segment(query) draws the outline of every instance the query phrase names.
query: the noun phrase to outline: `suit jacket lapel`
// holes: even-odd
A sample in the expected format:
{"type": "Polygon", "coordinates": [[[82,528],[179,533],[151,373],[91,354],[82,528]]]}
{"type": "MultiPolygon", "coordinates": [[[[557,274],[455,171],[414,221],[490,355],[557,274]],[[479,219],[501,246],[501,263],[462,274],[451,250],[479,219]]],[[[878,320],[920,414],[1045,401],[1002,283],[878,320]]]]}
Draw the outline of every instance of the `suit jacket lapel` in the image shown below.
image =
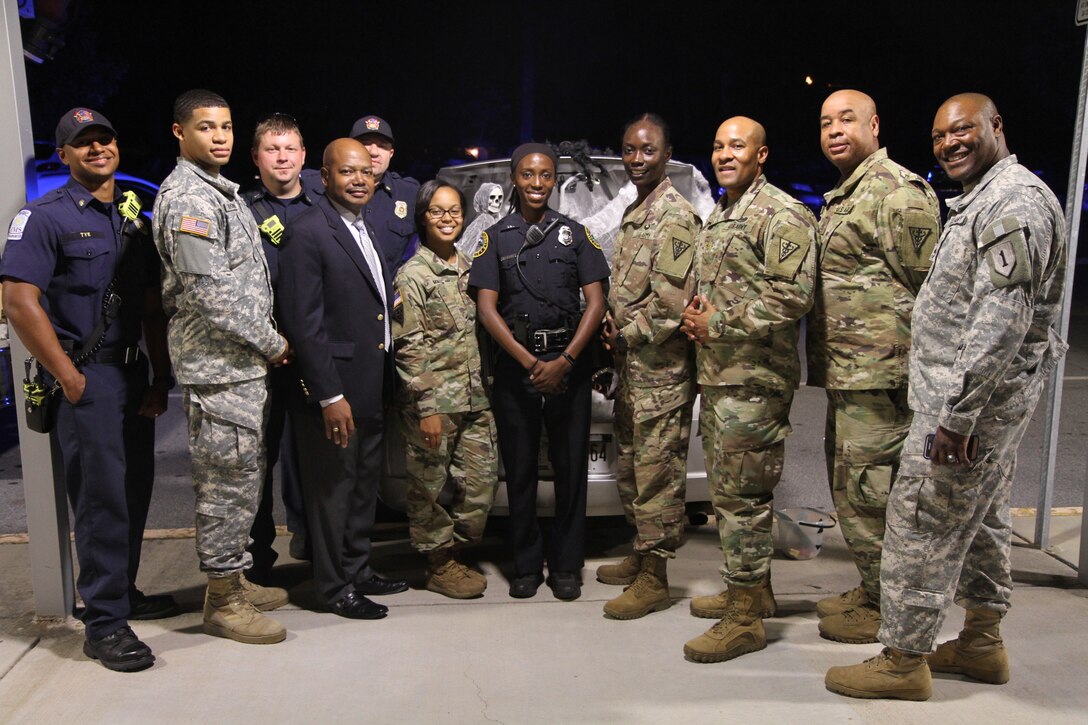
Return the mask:
{"type": "Polygon", "coordinates": [[[324,197],[321,206],[325,214],[333,235],[334,240],[341,246],[351,259],[360,273],[371,287],[376,296],[380,299],[380,293],[377,285],[382,282],[374,280],[369,267],[356,239],[348,229],[338,211],[324,197]]]}

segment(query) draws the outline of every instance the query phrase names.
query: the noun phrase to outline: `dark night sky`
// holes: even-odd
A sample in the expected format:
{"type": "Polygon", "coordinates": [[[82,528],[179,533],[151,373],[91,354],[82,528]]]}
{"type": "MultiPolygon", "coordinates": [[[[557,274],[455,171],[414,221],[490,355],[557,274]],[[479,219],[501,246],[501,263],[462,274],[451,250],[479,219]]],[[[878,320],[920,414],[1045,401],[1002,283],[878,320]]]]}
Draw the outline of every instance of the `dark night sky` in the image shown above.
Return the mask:
{"type": "Polygon", "coordinates": [[[552,141],[586,139],[594,146],[617,148],[622,122],[643,110],[657,111],[672,123],[676,158],[703,163],[718,123],[737,113],[760,119],[769,131],[771,179],[831,184],[837,176],[819,151],[817,121],[821,100],[832,88],[857,87],[875,96],[882,121],[881,138],[894,158],[922,174],[933,164],[927,135],[937,106],[952,93],[973,89],[992,95],[1005,118],[1010,147],[1060,194],[1065,192],[1085,31],[1073,25],[1074,0],[1021,3],[978,2],[701,3],[567,2],[521,3],[355,2],[251,2],[177,3],[85,0],[67,34],[68,44],[51,64],[27,66],[36,138],[51,138],[57,116],[75,104],[97,107],[112,119],[121,134],[123,170],[158,181],[171,169],[177,146],[169,132],[171,100],[189,87],[207,87],[222,94],[233,104],[237,150],[226,174],[239,182],[253,175],[247,151],[254,120],[272,110],[297,116],[309,145],[309,166],[318,166],[322,147],[364,113],[377,113],[392,123],[398,138],[393,168],[427,178],[465,145],[491,145],[501,157],[521,139],[525,90],[531,88],[532,135],[552,141]],[[806,73],[816,80],[811,88],[802,83],[806,73]]]}

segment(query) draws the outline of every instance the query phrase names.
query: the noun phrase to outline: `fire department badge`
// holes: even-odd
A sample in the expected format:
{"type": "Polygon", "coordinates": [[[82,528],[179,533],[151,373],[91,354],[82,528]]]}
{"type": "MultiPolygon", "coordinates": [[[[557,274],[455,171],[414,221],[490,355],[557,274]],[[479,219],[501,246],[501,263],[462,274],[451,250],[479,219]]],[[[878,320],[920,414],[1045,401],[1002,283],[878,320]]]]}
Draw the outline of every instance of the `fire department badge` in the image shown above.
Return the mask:
{"type": "Polygon", "coordinates": [[[394,212],[397,217],[402,219],[406,218],[408,212],[407,203],[404,201],[396,201],[395,203],[394,212]]]}
{"type": "Polygon", "coordinates": [[[573,236],[571,228],[567,225],[563,225],[558,232],[558,241],[564,246],[568,246],[572,244],[573,240],[573,236]]]}

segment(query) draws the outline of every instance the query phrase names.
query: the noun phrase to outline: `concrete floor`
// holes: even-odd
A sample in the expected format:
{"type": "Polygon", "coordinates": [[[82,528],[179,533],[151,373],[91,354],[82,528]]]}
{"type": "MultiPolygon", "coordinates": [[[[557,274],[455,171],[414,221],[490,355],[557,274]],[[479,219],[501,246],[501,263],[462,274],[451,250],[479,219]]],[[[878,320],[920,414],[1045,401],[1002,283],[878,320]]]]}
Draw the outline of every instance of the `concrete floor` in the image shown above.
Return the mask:
{"type": "MultiPolygon", "coordinates": [[[[1088,591],[1076,585],[1075,571],[1046,553],[1020,545],[1014,547],[1015,606],[1003,625],[1014,673],[1008,686],[990,686],[938,674],[929,703],[851,700],[825,691],[822,676],[830,665],[854,663],[879,652],[879,645],[843,645],[820,639],[816,629],[815,600],[854,585],[857,578],[837,530],[827,531],[821,556],[809,561],[774,560],[774,584],[782,616],[767,621],[768,649],[726,663],[705,665],[684,661],[681,645],[713,623],[687,614],[690,596],[718,591],[719,549],[714,525],[693,527],[670,572],[674,607],[630,623],[607,620],[600,606],[620,590],[593,581],[594,566],[625,551],[628,532],[615,518],[591,521],[590,552],[583,597],[574,603],[557,602],[545,587],[531,600],[511,600],[502,571],[506,566],[500,521],[477,552],[491,585],[483,599],[457,602],[419,589],[384,599],[392,608],[386,620],[359,623],[314,611],[308,566],[287,557],[287,536],[278,539],[284,580],[291,589],[292,604],[273,614],[288,626],[288,641],[276,646],[248,646],[202,634],[199,609],[203,588],[191,537],[147,541],[140,583],[145,592],[173,591],[187,608],[184,615],[135,627],[159,657],[152,670],[129,675],[110,672],[82,655],[80,625],[70,623],[46,629],[32,622],[27,545],[0,544],[4,585],[0,597],[0,721],[24,723],[234,722],[245,723],[571,723],[774,722],[837,723],[1088,722],[1088,689],[1084,688],[1088,646],[1088,591]]],[[[420,562],[406,544],[403,528],[386,529],[374,557],[380,568],[421,585],[420,562]]],[[[1055,518],[1055,539],[1079,530],[1080,516],[1055,518]]],[[[955,609],[943,627],[948,638],[958,630],[962,615],[955,609]]],[[[1016,529],[1031,532],[1031,521],[1018,519],[1016,529]]]]}

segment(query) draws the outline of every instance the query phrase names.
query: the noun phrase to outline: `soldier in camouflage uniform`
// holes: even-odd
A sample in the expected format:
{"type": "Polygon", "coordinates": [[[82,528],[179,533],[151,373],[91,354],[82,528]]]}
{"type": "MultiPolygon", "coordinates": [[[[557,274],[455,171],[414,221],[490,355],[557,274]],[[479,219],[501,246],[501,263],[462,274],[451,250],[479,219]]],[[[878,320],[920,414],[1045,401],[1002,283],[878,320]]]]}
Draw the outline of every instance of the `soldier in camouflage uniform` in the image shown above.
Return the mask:
{"type": "Polygon", "coordinates": [[[887,151],[879,147],[879,120],[871,97],[848,89],[828,96],[821,111],[821,146],[843,177],[825,197],[827,205],[821,214],[819,272],[815,305],[807,326],[808,384],[826,388],[828,400],[825,434],[825,451],[830,485],[841,528],[861,576],[861,587],[818,602],[820,635],[833,640],[855,643],[873,642],[880,622],[879,568],[887,499],[911,417],[906,398],[911,310],[939,232],[939,212],[935,194],[921,178],[888,159],[887,151]]]}
{"type": "Polygon", "coordinates": [[[797,348],[800,318],[811,308],[814,290],[816,233],[814,216],[799,202],[768,183],[762,172],[768,153],[764,128],[751,119],[737,117],[724,122],[716,134],[712,159],[718,182],[727,192],[705,223],[696,243],[697,296],[684,312],[684,330],[700,344],[697,350],[698,383],[703,387],[700,425],[710,486],[725,560],[721,572],[728,589],[719,595],[693,598],[691,607],[695,616],[719,616],[722,620],[683,647],[686,657],[697,662],[721,662],[767,646],[762,617],[773,616],[776,608],[770,584],[772,549],[773,491],[782,474],[785,438],[792,432],[788,416],[800,369],[797,348]]]}
{"type": "Polygon", "coordinates": [[[1066,264],[1063,213],[1053,193],[1008,151],[1001,118],[990,99],[977,93],[951,97],[937,112],[932,135],[934,154],[949,177],[963,184],[964,194],[948,202],[950,213],[930,274],[915,305],[910,362],[910,407],[915,413],[890,501],[883,556],[880,642],[887,646],[881,655],[857,666],[830,668],[825,681],[829,690],[851,696],[925,700],[931,693],[930,670],[962,674],[987,683],[1002,684],[1009,679],[1009,664],[998,626],[1008,608],[1011,589],[1009,502],[1018,446],[1050,373],[1067,347],[1053,327],[1059,319],[1066,264]],[[968,611],[959,637],[932,650],[946,607],[952,599],[968,611]],[[977,453],[968,440],[977,435],[977,453]],[[926,437],[934,439],[927,456],[926,437]]]}
{"type": "Polygon", "coordinates": [[[235,184],[218,175],[229,159],[233,139],[230,109],[220,95],[200,90],[185,92],[175,101],[173,133],[179,140],[181,159],[162,185],[153,210],[153,235],[164,265],[163,302],[168,318],[168,342],[188,421],[193,480],[196,493],[196,542],[201,568],[210,577],[204,611],[204,632],[246,643],[262,644],[282,641],[287,636],[284,626],[260,613],[288,603],[286,590],[261,587],[246,580],[242,572],[252,564],[246,549],[263,479],[264,447],[262,437],[267,397],[268,364],[282,364],[289,354],[287,341],[276,331],[272,319],[272,291],[258,229],[235,184]]]}
{"type": "Polygon", "coordinates": [[[394,308],[392,329],[397,370],[403,385],[401,396],[402,428],[408,448],[406,464],[408,476],[407,508],[412,546],[428,558],[429,568],[426,588],[452,598],[480,597],[487,586],[486,577],[456,559],[454,545],[478,542],[482,537],[497,482],[497,453],[495,425],[481,377],[481,359],[476,333],[476,308],[467,294],[470,260],[454,246],[463,227],[464,197],[460,190],[433,180],[424,184],[416,200],[416,223],[423,245],[397,272],[395,284],[399,305],[394,308]],[[451,513],[439,503],[439,496],[450,474],[457,486],[451,513]]]}
{"type": "Polygon", "coordinates": [[[625,508],[636,527],[634,553],[618,565],[604,565],[597,570],[598,579],[606,583],[631,584],[624,592],[604,605],[605,614],[615,619],[634,619],[671,606],[665,566],[681,541],[685,508],[686,462],[695,392],[693,349],[680,327],[680,316],[695,287],[691,269],[699,221],[692,206],[672,185],[665,172],[672,151],[666,123],[657,115],[647,114],[628,125],[623,137],[622,156],[626,171],[638,193],[625,213],[615,249],[608,300],[610,309],[601,337],[614,352],[619,387],[615,400],[615,430],[618,453],[617,486],[625,508]]]}

